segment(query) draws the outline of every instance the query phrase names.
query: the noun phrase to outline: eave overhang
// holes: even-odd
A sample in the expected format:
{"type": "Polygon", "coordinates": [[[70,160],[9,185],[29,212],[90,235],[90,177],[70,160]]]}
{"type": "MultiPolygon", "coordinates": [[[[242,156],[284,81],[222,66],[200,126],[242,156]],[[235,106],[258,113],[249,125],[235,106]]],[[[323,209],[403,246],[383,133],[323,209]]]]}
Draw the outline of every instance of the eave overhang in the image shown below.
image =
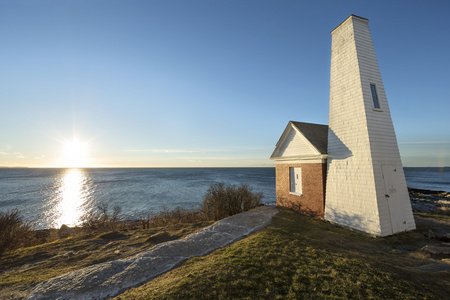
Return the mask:
{"type": "Polygon", "coordinates": [[[320,154],[322,155],[306,155],[308,156],[303,155],[293,156],[275,157],[274,156],[270,157],[271,160],[276,161],[294,161],[299,160],[297,161],[310,160],[326,160],[329,156],[325,154],[320,154]]]}

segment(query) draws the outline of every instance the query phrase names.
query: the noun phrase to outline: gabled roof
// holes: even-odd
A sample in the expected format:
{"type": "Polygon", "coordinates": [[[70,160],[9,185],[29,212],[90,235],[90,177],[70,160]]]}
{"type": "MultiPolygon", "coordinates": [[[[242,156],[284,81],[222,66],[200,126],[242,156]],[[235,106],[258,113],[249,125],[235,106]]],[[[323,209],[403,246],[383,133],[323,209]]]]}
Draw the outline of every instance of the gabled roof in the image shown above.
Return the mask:
{"type": "Polygon", "coordinates": [[[327,154],[328,130],[328,125],[325,125],[309,123],[290,121],[308,140],[321,154],[327,154]]]}
{"type": "Polygon", "coordinates": [[[316,124],[290,121],[280,138],[271,157],[274,160],[310,159],[325,158],[327,153],[328,127],[327,125],[316,124]]]}

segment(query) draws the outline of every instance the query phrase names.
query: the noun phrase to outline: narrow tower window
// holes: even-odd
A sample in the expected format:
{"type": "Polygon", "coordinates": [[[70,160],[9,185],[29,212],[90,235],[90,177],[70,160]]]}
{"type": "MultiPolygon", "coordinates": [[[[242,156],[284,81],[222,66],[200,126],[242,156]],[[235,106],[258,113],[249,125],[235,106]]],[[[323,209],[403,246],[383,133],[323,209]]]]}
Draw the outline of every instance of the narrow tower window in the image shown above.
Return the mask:
{"type": "Polygon", "coordinates": [[[375,84],[370,84],[371,92],[372,93],[373,105],[375,109],[380,109],[380,106],[377,93],[375,84]]]}

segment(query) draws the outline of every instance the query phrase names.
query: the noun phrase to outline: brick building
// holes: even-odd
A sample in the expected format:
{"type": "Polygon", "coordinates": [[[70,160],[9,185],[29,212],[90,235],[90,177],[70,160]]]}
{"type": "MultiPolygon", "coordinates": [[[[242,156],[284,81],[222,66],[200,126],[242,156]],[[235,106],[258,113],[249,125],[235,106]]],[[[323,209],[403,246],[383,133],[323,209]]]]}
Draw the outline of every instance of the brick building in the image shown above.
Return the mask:
{"type": "Polygon", "coordinates": [[[325,187],[326,171],[327,167],[326,163],[328,126],[324,125],[290,121],[279,140],[271,157],[276,163],[276,186],[277,204],[283,206],[290,207],[304,213],[323,218],[325,207],[325,187]]]}

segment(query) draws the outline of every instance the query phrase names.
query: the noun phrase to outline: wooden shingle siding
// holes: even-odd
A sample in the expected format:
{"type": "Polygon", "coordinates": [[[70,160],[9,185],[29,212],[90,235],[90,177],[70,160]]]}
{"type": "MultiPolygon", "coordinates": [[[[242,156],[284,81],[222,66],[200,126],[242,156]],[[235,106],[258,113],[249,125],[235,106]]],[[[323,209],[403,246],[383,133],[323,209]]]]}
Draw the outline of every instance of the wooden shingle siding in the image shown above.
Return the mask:
{"type": "Polygon", "coordinates": [[[350,16],[332,32],[332,48],[330,74],[330,104],[328,148],[329,153],[326,189],[325,219],[369,233],[384,236],[400,231],[415,229],[415,225],[405,181],[397,142],[380,72],[368,25],[368,20],[354,16],[350,16]],[[386,197],[386,185],[395,184],[395,196],[401,198],[402,209],[395,212],[389,209],[389,203],[386,197]],[[370,84],[375,84],[380,108],[374,109],[370,84]],[[397,168],[402,170],[389,176],[386,172],[397,168]],[[392,183],[384,181],[391,177],[396,179],[392,183]]]}

